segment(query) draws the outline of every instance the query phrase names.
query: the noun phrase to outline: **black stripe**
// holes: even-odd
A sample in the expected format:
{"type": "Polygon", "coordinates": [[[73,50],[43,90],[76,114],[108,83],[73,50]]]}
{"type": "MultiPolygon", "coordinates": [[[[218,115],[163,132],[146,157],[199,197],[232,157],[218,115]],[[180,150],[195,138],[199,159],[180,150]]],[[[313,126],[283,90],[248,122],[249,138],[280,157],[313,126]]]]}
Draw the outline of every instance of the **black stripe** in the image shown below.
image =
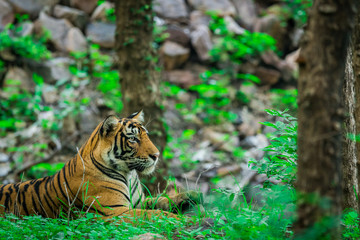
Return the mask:
{"type": "Polygon", "coordinates": [[[22,207],[24,210],[27,216],[28,214],[29,216],[28,208],[27,210],[26,198],[25,200],[26,196],[25,191],[22,191],[22,196],[23,198],[22,203],[22,207]]]}
{"type": "Polygon", "coordinates": [[[91,160],[95,167],[105,175],[113,179],[118,180],[125,184],[127,187],[127,182],[125,177],[118,172],[110,168],[108,168],[103,165],[96,160],[93,155],[93,152],[91,152],[90,155],[91,160]]]}
{"type": "Polygon", "coordinates": [[[118,189],[106,186],[101,186],[103,187],[107,189],[108,189],[119,192],[128,200],[129,203],[130,201],[129,195],[128,197],[125,193],[118,189]]]}
{"type": "Polygon", "coordinates": [[[133,188],[131,192],[131,196],[133,196],[135,192],[136,191],[138,186],[138,181],[139,183],[138,179],[136,179],[136,183],[135,183],[133,188]]]}
{"type": "Polygon", "coordinates": [[[0,202],[2,199],[3,195],[3,191],[5,187],[6,186],[8,185],[2,185],[0,189],[0,202]]]}

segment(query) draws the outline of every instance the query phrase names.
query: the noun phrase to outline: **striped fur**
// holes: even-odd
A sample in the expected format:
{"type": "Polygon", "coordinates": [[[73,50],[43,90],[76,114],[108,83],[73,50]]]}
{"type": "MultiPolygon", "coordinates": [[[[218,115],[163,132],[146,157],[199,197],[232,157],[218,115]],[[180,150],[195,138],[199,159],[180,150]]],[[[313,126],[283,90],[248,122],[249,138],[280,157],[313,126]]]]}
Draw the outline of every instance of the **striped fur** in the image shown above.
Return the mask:
{"type": "MultiPolygon", "coordinates": [[[[0,214],[7,213],[13,213],[17,215],[40,215],[44,217],[57,218],[62,213],[73,213],[80,210],[99,214],[105,217],[120,216],[127,215],[140,217],[158,215],[162,211],[156,210],[146,210],[140,209],[149,206],[166,210],[170,210],[169,199],[164,197],[157,198],[156,202],[152,199],[145,200],[138,173],[146,175],[153,172],[159,156],[159,151],[150,140],[146,128],[140,123],[144,120],[142,111],[120,119],[111,115],[98,125],[88,140],[81,148],[76,156],[72,159],[55,175],[25,182],[0,186],[0,214]]],[[[184,194],[171,197],[171,201],[177,204],[186,201],[188,197],[184,194]]],[[[168,215],[176,217],[173,213],[164,212],[168,215]]]]}

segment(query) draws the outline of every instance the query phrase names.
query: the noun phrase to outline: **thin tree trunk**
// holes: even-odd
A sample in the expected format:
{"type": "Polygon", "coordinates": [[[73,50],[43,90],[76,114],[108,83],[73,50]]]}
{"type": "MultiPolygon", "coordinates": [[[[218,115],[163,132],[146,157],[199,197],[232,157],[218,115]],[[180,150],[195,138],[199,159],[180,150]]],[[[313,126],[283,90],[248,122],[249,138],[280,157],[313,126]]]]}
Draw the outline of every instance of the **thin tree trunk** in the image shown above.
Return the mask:
{"type": "Polygon", "coordinates": [[[328,230],[333,238],[337,239],[339,232],[339,218],[342,208],[341,199],[342,195],[341,182],[342,152],[342,130],[344,109],[342,102],[342,87],[347,48],[356,11],[356,0],[315,0],[313,6],[310,10],[308,25],[301,44],[301,54],[299,58],[300,67],[299,88],[298,137],[298,177],[296,185],[299,194],[298,205],[298,219],[294,226],[295,233],[299,235],[306,229],[313,226],[317,222],[324,220],[334,221],[328,230]]]}
{"type": "MultiPolygon", "coordinates": [[[[345,106],[345,113],[346,113],[344,129],[345,130],[343,150],[343,167],[342,171],[343,179],[343,209],[351,209],[358,210],[358,204],[356,195],[358,191],[358,185],[357,156],[356,142],[352,139],[347,136],[350,134],[356,135],[356,127],[354,114],[355,104],[355,80],[352,61],[353,57],[353,42],[351,41],[349,48],[348,46],[346,61],[343,95],[345,106]]],[[[356,28],[360,26],[356,26],[356,28]]]]}
{"type": "MultiPolygon", "coordinates": [[[[116,32],[116,49],[118,58],[124,107],[123,114],[125,116],[137,111],[143,110],[148,124],[146,127],[148,128],[150,137],[158,148],[162,152],[166,143],[166,135],[163,123],[163,114],[160,105],[160,75],[156,68],[155,57],[154,50],[152,46],[153,38],[153,23],[152,0],[137,0],[132,1],[115,1],[116,23],[117,27],[116,32]]],[[[154,189],[160,184],[160,188],[165,186],[164,176],[167,176],[167,166],[164,161],[160,161],[157,168],[156,181],[147,187],[154,189]]]]}
{"type": "MultiPolygon", "coordinates": [[[[355,84],[355,99],[356,97],[355,105],[355,109],[354,113],[356,126],[356,134],[360,134],[360,16],[358,15],[352,37],[352,48],[353,52],[352,59],[352,64],[354,72],[355,84]]],[[[357,154],[356,152],[357,162],[357,167],[358,175],[360,172],[360,143],[358,140],[356,143],[357,154]]],[[[360,204],[359,192],[357,192],[358,200],[358,207],[360,204]]],[[[360,178],[358,177],[357,179],[358,183],[358,187],[360,187],[360,178]]],[[[360,207],[359,207],[358,212],[360,209],[360,207]]]]}

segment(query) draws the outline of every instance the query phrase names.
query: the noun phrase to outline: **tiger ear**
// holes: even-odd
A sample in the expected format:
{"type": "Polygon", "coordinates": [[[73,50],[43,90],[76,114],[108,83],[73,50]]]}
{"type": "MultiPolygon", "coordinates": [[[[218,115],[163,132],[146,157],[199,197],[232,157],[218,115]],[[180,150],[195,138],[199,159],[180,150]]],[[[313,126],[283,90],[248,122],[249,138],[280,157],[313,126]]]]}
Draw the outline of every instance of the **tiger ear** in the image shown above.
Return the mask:
{"type": "Polygon", "coordinates": [[[105,137],[106,136],[110,133],[115,130],[117,125],[119,121],[119,120],[116,116],[112,115],[110,116],[109,116],[104,120],[103,124],[100,129],[100,132],[101,136],[105,137]]]}
{"type": "Polygon", "coordinates": [[[141,111],[134,113],[129,116],[128,117],[128,118],[137,120],[141,123],[145,122],[144,121],[144,114],[142,109],[141,111]]]}

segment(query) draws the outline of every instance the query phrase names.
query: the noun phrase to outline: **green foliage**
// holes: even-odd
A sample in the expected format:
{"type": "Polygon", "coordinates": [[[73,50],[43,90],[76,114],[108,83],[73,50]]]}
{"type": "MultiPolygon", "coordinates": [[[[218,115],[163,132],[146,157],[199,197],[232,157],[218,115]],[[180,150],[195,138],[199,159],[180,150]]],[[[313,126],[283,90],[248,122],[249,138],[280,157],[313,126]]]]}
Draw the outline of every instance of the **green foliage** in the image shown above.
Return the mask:
{"type": "Polygon", "coordinates": [[[214,47],[210,51],[209,53],[213,61],[224,64],[222,67],[225,72],[231,76],[231,78],[236,78],[236,66],[241,64],[244,62],[249,60],[254,57],[259,56],[259,54],[267,50],[275,50],[275,39],[268,35],[264,33],[256,32],[251,32],[245,29],[241,34],[237,34],[228,29],[226,21],[223,17],[219,16],[215,13],[210,13],[211,19],[209,27],[217,37],[214,47]]]}
{"type": "Polygon", "coordinates": [[[297,89],[272,89],[270,90],[271,94],[271,99],[273,107],[279,109],[289,109],[293,111],[296,111],[298,107],[297,104],[297,99],[298,93],[297,89]]]}
{"type": "Polygon", "coordinates": [[[360,239],[359,219],[358,213],[355,211],[348,211],[343,215],[342,220],[343,229],[342,233],[343,239],[360,239]]]}
{"type": "Polygon", "coordinates": [[[89,49],[89,53],[77,52],[72,53],[72,54],[76,61],[76,64],[70,66],[70,72],[75,76],[88,82],[93,81],[99,81],[97,88],[103,95],[105,101],[105,105],[110,108],[115,110],[117,112],[121,112],[123,105],[121,100],[120,81],[119,71],[113,68],[113,63],[112,58],[108,55],[102,54],[99,49],[99,46],[95,44],[92,44],[89,49]]]}
{"type": "Polygon", "coordinates": [[[169,139],[167,145],[164,150],[163,152],[163,156],[165,160],[171,159],[175,157],[177,154],[182,164],[182,167],[187,170],[194,169],[195,165],[196,167],[197,162],[193,161],[192,158],[192,154],[189,150],[191,147],[190,141],[194,136],[196,132],[194,129],[185,129],[180,137],[173,137],[172,134],[168,134],[169,139]]]}
{"type": "Polygon", "coordinates": [[[291,16],[299,26],[303,26],[307,21],[307,15],[306,10],[310,7],[312,6],[313,1],[311,0],[282,0],[284,4],[283,7],[284,14],[287,15],[291,16]]]}
{"type": "Polygon", "coordinates": [[[44,106],[41,101],[42,94],[43,88],[43,79],[34,73],[33,80],[36,85],[34,94],[20,89],[21,82],[16,80],[7,80],[5,83],[6,87],[2,89],[7,98],[0,101],[0,107],[2,114],[0,114],[0,133],[1,135],[5,134],[5,131],[15,131],[16,129],[25,127],[27,121],[35,121],[38,119],[38,115],[42,112],[51,110],[50,106],[44,106]]]}
{"type": "Polygon", "coordinates": [[[256,170],[260,173],[266,174],[269,179],[274,179],[293,186],[296,177],[297,167],[297,123],[296,118],[291,116],[284,111],[270,110],[266,110],[267,113],[272,116],[282,118],[282,121],[277,121],[276,123],[264,122],[263,125],[274,128],[276,130],[270,137],[270,145],[263,149],[268,155],[258,162],[256,161],[249,161],[253,164],[252,169],[256,170]]]}
{"type": "MultiPolygon", "coordinates": [[[[39,37],[32,35],[21,36],[22,25],[20,23],[16,26],[10,23],[0,34],[0,51],[8,51],[20,56],[30,59],[39,60],[43,59],[50,58],[51,54],[47,48],[45,44],[48,38],[48,34],[45,34],[39,37]]],[[[21,21],[25,21],[23,20],[27,18],[22,17],[21,21]]]]}

